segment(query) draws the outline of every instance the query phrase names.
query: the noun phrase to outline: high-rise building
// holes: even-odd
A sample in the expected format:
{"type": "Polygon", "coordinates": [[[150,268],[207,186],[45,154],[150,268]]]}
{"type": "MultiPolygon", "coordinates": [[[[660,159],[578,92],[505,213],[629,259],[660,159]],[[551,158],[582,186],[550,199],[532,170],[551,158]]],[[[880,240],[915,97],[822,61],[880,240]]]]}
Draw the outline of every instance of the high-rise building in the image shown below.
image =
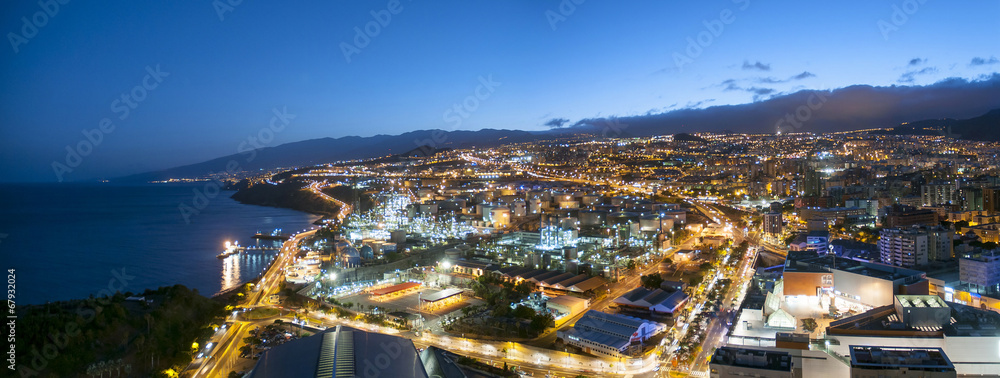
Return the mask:
{"type": "Polygon", "coordinates": [[[780,235],[783,231],[783,223],[782,213],[778,212],[773,212],[764,215],[764,232],[773,237],[780,235]]]}
{"type": "Polygon", "coordinates": [[[942,204],[954,204],[958,202],[958,188],[954,182],[938,182],[925,184],[921,188],[921,201],[923,206],[930,206],[942,204]]]}
{"type": "Polygon", "coordinates": [[[983,188],[983,203],[984,207],[983,210],[992,211],[1000,211],[1000,187],[995,187],[991,188],[983,188]]]}
{"type": "Polygon", "coordinates": [[[977,187],[962,187],[959,191],[959,197],[962,210],[969,211],[984,210],[984,189],[977,187]]]}
{"type": "Polygon", "coordinates": [[[881,259],[884,264],[903,267],[910,268],[927,264],[928,260],[928,238],[926,234],[918,230],[910,229],[888,228],[882,230],[880,239],[878,243],[881,259]]]}
{"type": "Polygon", "coordinates": [[[919,230],[928,236],[928,260],[948,260],[954,257],[954,231],[950,229],[939,226],[933,226],[931,227],[920,227],[919,230]]]}
{"type": "Polygon", "coordinates": [[[820,196],[822,193],[822,183],[819,172],[812,168],[806,168],[804,174],[800,188],[801,196],[808,197],[820,196]]]}

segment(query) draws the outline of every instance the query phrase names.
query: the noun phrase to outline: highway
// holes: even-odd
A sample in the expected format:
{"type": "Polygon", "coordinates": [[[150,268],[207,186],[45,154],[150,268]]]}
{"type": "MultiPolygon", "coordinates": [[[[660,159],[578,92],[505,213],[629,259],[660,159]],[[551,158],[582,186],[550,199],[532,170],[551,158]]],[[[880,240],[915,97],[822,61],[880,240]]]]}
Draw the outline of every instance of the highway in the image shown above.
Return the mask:
{"type": "MultiPolygon", "coordinates": [[[[208,358],[203,358],[193,377],[225,377],[229,372],[228,367],[239,359],[239,351],[243,338],[249,336],[249,331],[263,322],[250,322],[238,320],[236,316],[230,315],[226,320],[234,323],[224,334],[208,358]]],[[[262,275],[256,286],[248,296],[244,307],[250,308],[265,306],[264,301],[269,295],[277,293],[283,280],[283,276],[286,265],[293,259],[298,250],[297,246],[300,241],[316,232],[315,229],[297,234],[285,242],[275,259],[262,275]]]]}
{"type": "MultiPolygon", "coordinates": [[[[705,336],[701,343],[701,350],[687,370],[692,375],[707,376],[708,361],[715,349],[724,344],[726,334],[735,314],[732,308],[739,305],[753,275],[754,270],[751,264],[755,259],[754,255],[757,251],[759,238],[756,230],[748,235],[744,235],[744,230],[735,227],[735,219],[727,219],[726,215],[711,205],[689,198],[688,200],[703,212],[721,224],[727,224],[733,226],[731,236],[736,246],[746,239],[750,244],[746,256],[742,259],[733,276],[730,276],[731,284],[721,303],[719,315],[709,321],[709,325],[705,331],[705,336]]],[[[722,273],[717,273],[716,279],[728,278],[722,273]]],[[[691,319],[698,313],[693,312],[691,319]]],[[[700,311],[700,304],[696,309],[700,311]]],[[[683,338],[682,334],[679,338],[683,338]]]]}

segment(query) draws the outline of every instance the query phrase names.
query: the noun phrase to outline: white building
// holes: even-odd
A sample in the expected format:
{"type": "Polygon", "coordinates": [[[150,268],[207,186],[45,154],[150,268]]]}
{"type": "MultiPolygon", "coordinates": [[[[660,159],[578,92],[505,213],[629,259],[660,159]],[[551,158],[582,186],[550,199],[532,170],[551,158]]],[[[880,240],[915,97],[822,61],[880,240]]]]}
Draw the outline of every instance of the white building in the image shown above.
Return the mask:
{"type": "Polygon", "coordinates": [[[596,356],[617,357],[625,356],[630,346],[639,345],[650,337],[667,330],[667,325],[623,315],[611,314],[590,310],[585,313],[574,325],[571,329],[564,331],[557,331],[557,337],[569,345],[580,348],[585,352],[596,356]]]}
{"type": "Polygon", "coordinates": [[[959,263],[960,269],[960,280],[967,283],[977,285],[981,287],[987,287],[996,285],[1000,285],[1000,249],[981,253],[978,257],[960,259],[959,263]]]}

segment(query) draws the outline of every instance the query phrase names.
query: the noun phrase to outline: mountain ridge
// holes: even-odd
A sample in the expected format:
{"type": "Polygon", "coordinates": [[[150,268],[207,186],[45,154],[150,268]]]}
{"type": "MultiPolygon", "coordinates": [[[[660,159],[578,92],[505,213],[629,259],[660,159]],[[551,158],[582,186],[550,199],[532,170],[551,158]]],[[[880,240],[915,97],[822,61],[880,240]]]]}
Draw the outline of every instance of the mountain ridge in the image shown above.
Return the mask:
{"type": "Polygon", "coordinates": [[[845,131],[874,128],[893,128],[893,132],[906,133],[905,127],[917,125],[936,125],[942,130],[939,134],[984,141],[1000,141],[1000,74],[994,74],[985,80],[973,82],[958,79],[946,80],[923,87],[856,85],[828,91],[802,90],[753,103],[682,109],[662,113],[632,116],[581,119],[570,126],[540,131],[493,129],[447,131],[438,129],[418,130],[396,135],[380,134],[368,137],[353,136],[316,138],[228,155],[198,163],[120,177],[112,181],[154,181],[175,178],[203,177],[211,172],[222,172],[230,168],[246,171],[313,165],[345,160],[365,159],[397,154],[424,154],[445,148],[494,147],[501,144],[526,142],[555,137],[637,137],[705,132],[721,132],[752,133],[845,131]]]}

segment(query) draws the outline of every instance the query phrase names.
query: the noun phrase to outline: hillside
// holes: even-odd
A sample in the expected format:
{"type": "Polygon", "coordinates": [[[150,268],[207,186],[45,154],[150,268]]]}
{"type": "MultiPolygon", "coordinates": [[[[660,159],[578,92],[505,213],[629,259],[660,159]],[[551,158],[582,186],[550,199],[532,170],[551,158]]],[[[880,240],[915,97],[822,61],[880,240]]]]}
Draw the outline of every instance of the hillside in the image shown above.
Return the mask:
{"type": "Polygon", "coordinates": [[[909,122],[896,127],[885,133],[893,135],[942,135],[957,139],[1000,142],[1000,109],[995,109],[985,114],[977,117],[961,120],[945,118],[941,119],[932,119],[909,122]]]}

